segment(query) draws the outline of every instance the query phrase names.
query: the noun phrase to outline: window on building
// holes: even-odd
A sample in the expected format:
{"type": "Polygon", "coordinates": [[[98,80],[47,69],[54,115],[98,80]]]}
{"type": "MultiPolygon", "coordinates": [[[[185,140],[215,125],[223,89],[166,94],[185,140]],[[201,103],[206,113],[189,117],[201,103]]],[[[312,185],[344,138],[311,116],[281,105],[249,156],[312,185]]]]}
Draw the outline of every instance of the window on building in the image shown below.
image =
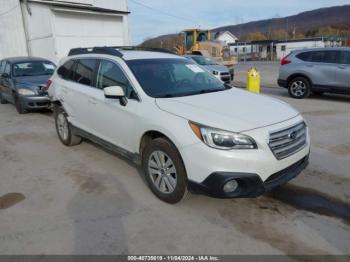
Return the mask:
{"type": "Polygon", "coordinates": [[[238,48],[234,48],[234,52],[237,53],[238,52],[238,48]]]}
{"type": "Polygon", "coordinates": [[[281,51],[286,51],[286,45],[282,45],[281,47],[281,51]]]}
{"type": "Polygon", "coordinates": [[[74,75],[74,81],[84,85],[93,86],[94,71],[97,63],[96,59],[82,59],[77,62],[77,63],[74,75]]]}
{"type": "Polygon", "coordinates": [[[246,51],[246,47],[243,47],[243,53],[247,52],[246,51]]]}

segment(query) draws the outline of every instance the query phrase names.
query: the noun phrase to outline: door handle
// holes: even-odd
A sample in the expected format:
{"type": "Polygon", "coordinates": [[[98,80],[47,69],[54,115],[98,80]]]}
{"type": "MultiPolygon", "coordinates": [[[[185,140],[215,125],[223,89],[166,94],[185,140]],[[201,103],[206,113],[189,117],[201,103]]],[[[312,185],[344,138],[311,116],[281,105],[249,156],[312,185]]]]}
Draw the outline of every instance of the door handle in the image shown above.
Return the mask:
{"type": "Polygon", "coordinates": [[[94,98],[90,98],[89,100],[88,98],[88,102],[92,104],[97,104],[97,102],[94,98]]]}

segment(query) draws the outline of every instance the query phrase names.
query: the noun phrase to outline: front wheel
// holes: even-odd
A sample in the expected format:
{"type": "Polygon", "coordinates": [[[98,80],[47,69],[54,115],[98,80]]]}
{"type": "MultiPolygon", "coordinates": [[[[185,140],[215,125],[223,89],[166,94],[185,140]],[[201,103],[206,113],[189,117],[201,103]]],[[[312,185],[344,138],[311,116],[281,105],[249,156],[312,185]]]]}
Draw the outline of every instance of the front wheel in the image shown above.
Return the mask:
{"type": "Polygon", "coordinates": [[[187,177],[185,168],[179,153],[173,144],[165,138],[158,138],[151,141],[145,148],[142,155],[142,165],[147,182],[153,193],[160,199],[170,204],[174,204],[182,200],[187,195],[187,177]]]}
{"type": "Polygon", "coordinates": [[[26,111],[23,106],[20,99],[17,95],[14,95],[14,104],[16,109],[19,114],[23,114],[27,112],[26,111]]]}
{"type": "Polygon", "coordinates": [[[300,99],[308,97],[310,94],[310,84],[308,80],[306,78],[302,77],[296,77],[289,82],[288,89],[290,96],[297,99],[300,99]]]}
{"type": "Polygon", "coordinates": [[[68,121],[66,112],[64,111],[62,107],[56,107],[55,110],[55,118],[56,130],[60,140],[64,145],[69,146],[73,146],[81,143],[81,137],[76,136],[73,131],[72,127],[68,121]]]}
{"type": "Polygon", "coordinates": [[[0,104],[7,104],[7,100],[3,97],[2,93],[0,93],[0,104]]]}

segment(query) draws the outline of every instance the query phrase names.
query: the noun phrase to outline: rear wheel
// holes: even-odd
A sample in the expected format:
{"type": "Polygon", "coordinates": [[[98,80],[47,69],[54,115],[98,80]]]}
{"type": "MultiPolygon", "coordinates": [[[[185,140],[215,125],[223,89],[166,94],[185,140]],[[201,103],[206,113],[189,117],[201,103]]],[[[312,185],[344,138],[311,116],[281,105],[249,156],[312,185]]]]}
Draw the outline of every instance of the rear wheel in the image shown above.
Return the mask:
{"type": "Polygon", "coordinates": [[[0,104],[7,104],[7,100],[3,97],[2,93],[0,93],[0,104]]]}
{"type": "Polygon", "coordinates": [[[81,137],[75,135],[73,130],[72,127],[68,121],[66,112],[64,111],[62,107],[58,106],[55,109],[55,118],[56,130],[60,140],[64,145],[69,146],[73,146],[81,143],[81,137]]]}
{"type": "Polygon", "coordinates": [[[142,155],[142,164],[145,176],[149,186],[154,194],[160,199],[170,204],[174,204],[182,200],[187,195],[187,177],[185,168],[180,155],[175,147],[171,142],[164,138],[158,138],[151,141],[145,148],[142,155]]]}
{"type": "Polygon", "coordinates": [[[296,77],[289,82],[288,89],[290,96],[297,99],[300,99],[308,97],[310,94],[310,84],[308,80],[306,78],[302,77],[296,77]]]}

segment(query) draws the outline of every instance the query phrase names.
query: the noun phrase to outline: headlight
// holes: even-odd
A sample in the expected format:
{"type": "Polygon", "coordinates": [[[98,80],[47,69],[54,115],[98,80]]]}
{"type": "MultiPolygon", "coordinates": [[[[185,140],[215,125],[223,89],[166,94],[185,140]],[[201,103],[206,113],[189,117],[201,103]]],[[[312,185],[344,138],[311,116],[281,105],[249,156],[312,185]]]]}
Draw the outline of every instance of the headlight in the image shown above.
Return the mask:
{"type": "Polygon", "coordinates": [[[29,89],[19,89],[18,92],[18,94],[22,95],[26,95],[24,96],[29,95],[35,95],[35,92],[29,89]]]}
{"type": "Polygon", "coordinates": [[[257,149],[257,145],[253,138],[246,135],[235,133],[209,127],[204,126],[191,122],[189,122],[191,128],[197,137],[210,147],[218,149],[228,150],[235,149],[257,149]]]}
{"type": "Polygon", "coordinates": [[[219,73],[220,72],[216,71],[211,72],[215,75],[219,75],[219,73]]]}

